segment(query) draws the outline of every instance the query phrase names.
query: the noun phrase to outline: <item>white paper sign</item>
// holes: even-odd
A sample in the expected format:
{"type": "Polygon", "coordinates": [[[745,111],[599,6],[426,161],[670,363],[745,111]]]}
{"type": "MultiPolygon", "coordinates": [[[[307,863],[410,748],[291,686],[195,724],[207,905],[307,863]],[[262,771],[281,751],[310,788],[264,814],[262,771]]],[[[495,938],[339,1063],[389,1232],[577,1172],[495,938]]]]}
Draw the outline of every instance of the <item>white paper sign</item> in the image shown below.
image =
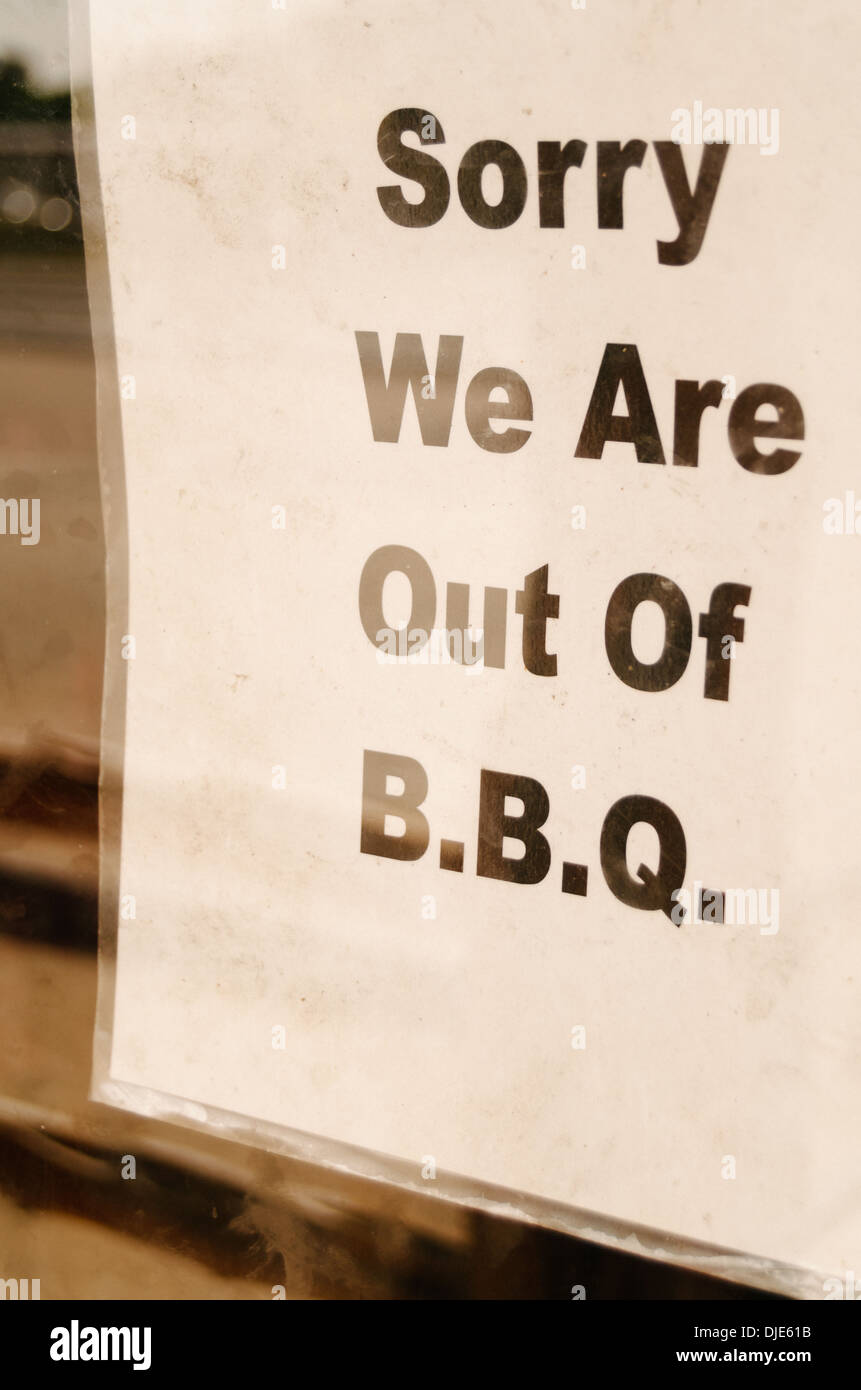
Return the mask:
{"type": "Polygon", "coordinates": [[[613,1218],[836,1276],[860,1267],[861,934],[857,901],[861,668],[857,645],[861,514],[856,423],[858,10],[846,0],[768,2],[425,0],[258,0],[90,0],[93,125],[86,77],[78,88],[78,132],[101,387],[103,468],[112,560],[107,685],[103,971],[94,1094],[105,1101],[219,1127],[457,1195],[459,1180],[613,1218]]]}

